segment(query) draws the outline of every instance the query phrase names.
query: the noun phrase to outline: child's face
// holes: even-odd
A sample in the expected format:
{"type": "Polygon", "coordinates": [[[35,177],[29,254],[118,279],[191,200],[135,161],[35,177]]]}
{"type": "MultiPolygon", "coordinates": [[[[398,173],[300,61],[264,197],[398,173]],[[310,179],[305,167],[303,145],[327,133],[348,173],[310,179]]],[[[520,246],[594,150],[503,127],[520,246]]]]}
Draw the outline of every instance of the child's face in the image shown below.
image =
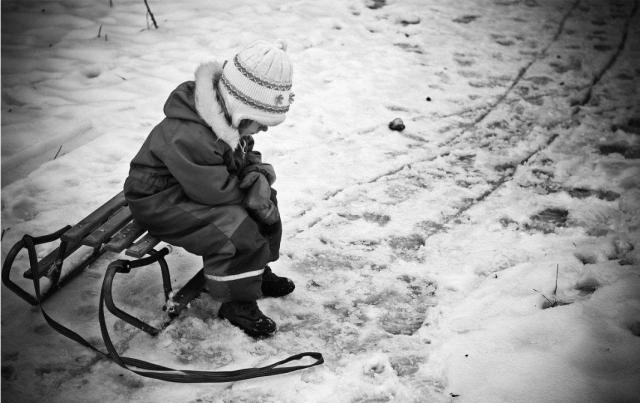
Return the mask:
{"type": "Polygon", "coordinates": [[[268,127],[267,126],[252,120],[244,119],[240,123],[238,129],[239,134],[243,136],[248,135],[252,135],[262,131],[267,131],[268,127]]]}

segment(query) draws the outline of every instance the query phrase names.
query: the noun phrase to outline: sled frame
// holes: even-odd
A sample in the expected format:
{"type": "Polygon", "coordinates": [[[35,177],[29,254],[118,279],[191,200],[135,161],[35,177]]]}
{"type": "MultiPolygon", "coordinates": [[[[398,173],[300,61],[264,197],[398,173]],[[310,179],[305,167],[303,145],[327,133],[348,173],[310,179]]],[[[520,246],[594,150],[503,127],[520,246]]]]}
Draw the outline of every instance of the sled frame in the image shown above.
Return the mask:
{"type": "MultiPolygon", "coordinates": [[[[163,309],[168,312],[168,319],[163,324],[163,329],[186,308],[191,300],[197,297],[204,288],[204,275],[202,269],[173,296],[169,268],[165,258],[171,249],[165,247],[159,250],[153,249],[160,241],[149,234],[134,220],[121,191],[74,226],[68,225],[53,233],[37,237],[25,235],[11,248],[2,266],[2,282],[10,290],[31,305],[38,305],[53,295],[106,253],[119,253],[124,251],[126,255],[137,259],[129,261],[120,260],[125,266],[140,267],[158,263],[161,272],[165,302],[163,309]],[[29,268],[23,273],[23,277],[37,281],[45,277],[50,281],[50,287],[40,295],[40,300],[10,279],[16,257],[24,250],[28,253],[29,268]],[[73,267],[62,276],[64,261],[84,246],[92,248],[91,252],[75,263],[73,267]],[[39,260],[35,246],[59,241],[58,247],[39,260]]],[[[115,306],[110,288],[106,306],[116,316],[130,324],[152,335],[157,335],[161,330],[149,325],[115,306]]],[[[107,269],[105,276],[110,273],[107,269]]]]}

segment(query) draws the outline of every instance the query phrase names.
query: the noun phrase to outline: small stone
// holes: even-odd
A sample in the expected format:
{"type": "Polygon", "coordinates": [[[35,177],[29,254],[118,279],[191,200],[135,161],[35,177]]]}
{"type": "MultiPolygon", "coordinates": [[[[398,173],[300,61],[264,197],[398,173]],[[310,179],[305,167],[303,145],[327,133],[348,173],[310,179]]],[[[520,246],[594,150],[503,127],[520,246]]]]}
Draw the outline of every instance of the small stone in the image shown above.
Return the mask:
{"type": "Polygon", "coordinates": [[[431,102],[432,98],[431,100],[431,97],[426,97],[426,101],[431,102]]]}
{"type": "Polygon", "coordinates": [[[421,21],[420,17],[416,16],[408,16],[400,19],[400,23],[404,26],[411,25],[419,24],[421,21]]]}
{"type": "Polygon", "coordinates": [[[405,128],[405,126],[403,122],[400,118],[395,118],[388,124],[389,129],[396,131],[403,131],[405,128]]]}

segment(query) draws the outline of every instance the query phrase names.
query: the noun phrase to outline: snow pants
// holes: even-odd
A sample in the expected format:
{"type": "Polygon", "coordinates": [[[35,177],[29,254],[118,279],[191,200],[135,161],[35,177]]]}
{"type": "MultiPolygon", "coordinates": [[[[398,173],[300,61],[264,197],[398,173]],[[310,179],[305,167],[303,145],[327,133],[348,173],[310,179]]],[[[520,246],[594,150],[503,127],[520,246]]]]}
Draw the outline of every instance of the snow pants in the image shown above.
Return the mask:
{"type": "MultiPolygon", "coordinates": [[[[125,194],[134,218],[155,237],[170,244],[181,247],[191,253],[202,256],[207,289],[214,299],[221,302],[232,301],[253,301],[261,296],[262,275],[266,264],[278,259],[282,232],[281,222],[268,226],[261,224],[252,218],[242,205],[231,205],[211,206],[197,203],[187,198],[178,184],[168,186],[163,190],[153,194],[137,191],[145,185],[130,176],[125,183],[125,194]]],[[[277,204],[276,191],[272,189],[272,200],[277,204]]]]}
{"type": "Polygon", "coordinates": [[[243,237],[232,238],[229,249],[216,251],[203,257],[204,269],[207,290],[215,300],[222,302],[231,301],[253,301],[261,296],[262,276],[266,263],[277,260],[279,255],[279,250],[282,233],[282,226],[280,221],[270,226],[254,223],[251,227],[257,224],[257,228],[251,228],[252,232],[257,231],[259,236],[241,238],[243,237]],[[258,269],[252,269],[252,262],[263,262],[258,269]]]}

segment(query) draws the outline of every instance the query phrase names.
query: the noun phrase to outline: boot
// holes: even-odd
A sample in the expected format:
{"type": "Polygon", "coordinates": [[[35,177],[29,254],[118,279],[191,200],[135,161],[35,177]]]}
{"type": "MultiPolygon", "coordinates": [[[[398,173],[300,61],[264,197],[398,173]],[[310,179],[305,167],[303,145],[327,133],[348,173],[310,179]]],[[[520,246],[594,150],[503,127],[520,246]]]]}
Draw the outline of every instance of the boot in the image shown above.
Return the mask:
{"type": "Polygon", "coordinates": [[[264,297],[281,297],[291,293],[295,289],[295,285],[292,280],[285,277],[279,277],[273,273],[269,266],[265,266],[264,272],[262,276],[262,284],[261,289],[264,297]]]}
{"type": "Polygon", "coordinates": [[[218,313],[219,317],[229,320],[230,323],[242,329],[245,333],[254,338],[265,338],[271,336],[276,330],[276,325],[274,321],[262,313],[255,301],[246,302],[238,301],[231,301],[222,303],[218,313]]]}

